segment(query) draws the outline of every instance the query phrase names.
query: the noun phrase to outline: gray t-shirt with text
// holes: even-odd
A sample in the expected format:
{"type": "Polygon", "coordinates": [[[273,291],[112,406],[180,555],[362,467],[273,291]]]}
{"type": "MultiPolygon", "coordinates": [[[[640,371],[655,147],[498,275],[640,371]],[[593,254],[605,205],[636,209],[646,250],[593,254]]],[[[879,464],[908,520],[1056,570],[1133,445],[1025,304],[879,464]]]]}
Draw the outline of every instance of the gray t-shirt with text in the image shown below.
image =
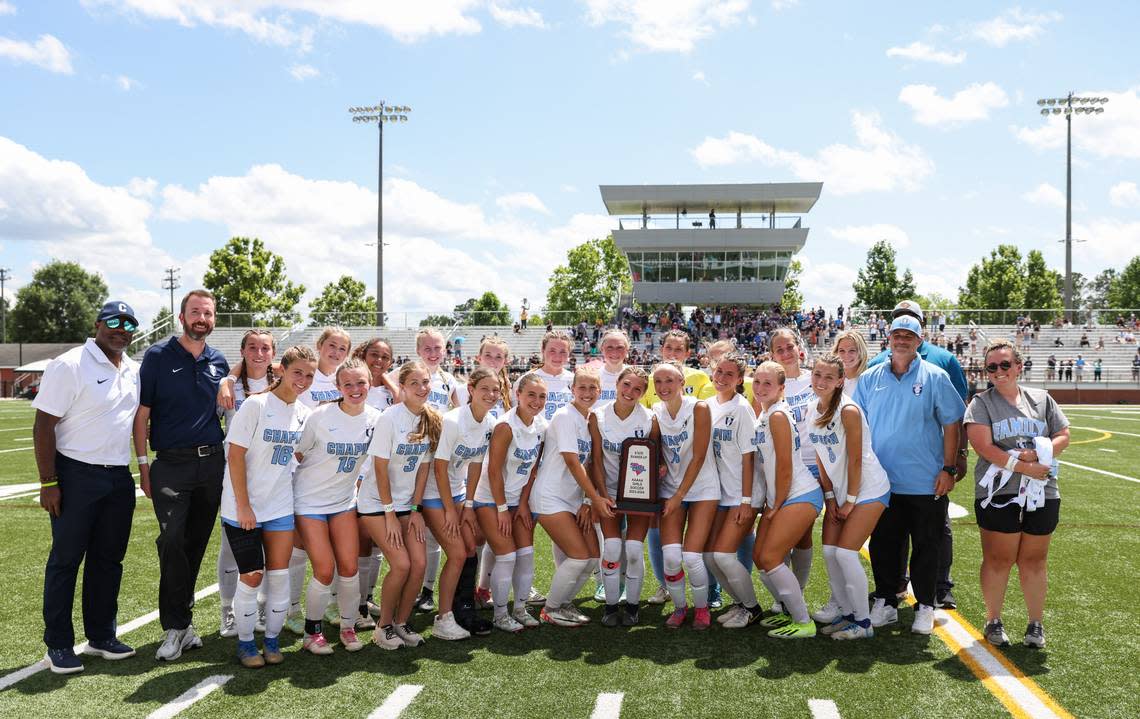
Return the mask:
{"type": "MultiPolygon", "coordinates": [[[[1033,437],[1050,437],[1070,425],[1060,407],[1044,389],[1020,387],[1015,407],[993,388],[978,393],[967,407],[963,422],[967,424],[974,423],[987,425],[991,428],[993,443],[1002,450],[1021,449],[1033,449],[1033,437]]],[[[975,497],[979,499],[986,497],[986,492],[979,483],[990,466],[990,462],[979,456],[975,468],[975,497]]],[[[994,496],[1017,494],[1020,485],[1021,475],[1015,472],[1008,482],[994,496]]],[[[1060,498],[1056,475],[1047,481],[1045,493],[1046,499],[1060,498]]]]}

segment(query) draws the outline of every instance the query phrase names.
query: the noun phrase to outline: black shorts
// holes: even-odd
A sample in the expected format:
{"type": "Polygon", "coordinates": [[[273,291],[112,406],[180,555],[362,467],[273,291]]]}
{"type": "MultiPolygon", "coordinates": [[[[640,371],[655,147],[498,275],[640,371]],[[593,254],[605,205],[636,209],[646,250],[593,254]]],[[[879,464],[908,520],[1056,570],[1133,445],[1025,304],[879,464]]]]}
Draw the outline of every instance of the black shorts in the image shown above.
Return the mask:
{"type": "MultiPolygon", "coordinates": [[[[386,512],[382,511],[372,512],[361,512],[357,511],[357,517],[377,517],[386,515],[386,512]]],[[[412,513],[410,509],[403,511],[396,511],[395,514],[398,518],[402,518],[408,516],[412,513]]]]}
{"type": "MultiPolygon", "coordinates": [[[[975,515],[978,526],[985,530],[1002,533],[1021,533],[1040,536],[1051,535],[1055,530],[1059,521],[1060,499],[1046,499],[1044,506],[1032,512],[1025,512],[1018,504],[1011,504],[1002,508],[996,508],[992,506],[982,509],[981,500],[977,499],[974,506],[975,515]]],[[[995,497],[998,502],[1008,500],[1008,496],[1002,497],[995,497]]]]}

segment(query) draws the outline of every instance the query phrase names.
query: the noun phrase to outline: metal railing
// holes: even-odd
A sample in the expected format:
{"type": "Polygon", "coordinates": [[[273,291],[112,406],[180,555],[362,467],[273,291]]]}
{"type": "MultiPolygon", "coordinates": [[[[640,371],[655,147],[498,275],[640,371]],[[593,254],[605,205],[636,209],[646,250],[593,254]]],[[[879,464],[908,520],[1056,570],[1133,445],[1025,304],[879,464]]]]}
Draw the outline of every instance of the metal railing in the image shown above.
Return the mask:
{"type": "MultiPolygon", "coordinates": [[[[707,214],[694,213],[686,215],[625,216],[618,217],[620,230],[634,230],[645,229],[662,230],[713,229],[710,225],[710,219],[707,214]]],[[[715,229],[794,229],[802,227],[802,216],[794,215],[778,215],[774,216],[767,214],[744,214],[738,218],[735,212],[726,212],[722,214],[718,213],[715,218],[715,229]]]]}
{"type": "MultiPolygon", "coordinates": [[[[1101,328],[1114,326],[1119,315],[1127,320],[1131,316],[1140,317],[1140,309],[1084,308],[1075,308],[1067,310],[1044,310],[1037,308],[976,309],[968,308],[933,309],[923,308],[928,328],[935,314],[945,317],[947,325],[966,325],[971,321],[978,325],[1014,325],[1018,317],[1027,317],[1040,323],[1042,328],[1075,327],[1101,328]],[[1069,324],[1064,326],[1062,319],[1067,312],[1075,319],[1069,324]]],[[[844,316],[849,322],[864,323],[874,314],[889,320],[893,308],[873,309],[851,307],[844,316]]]]}

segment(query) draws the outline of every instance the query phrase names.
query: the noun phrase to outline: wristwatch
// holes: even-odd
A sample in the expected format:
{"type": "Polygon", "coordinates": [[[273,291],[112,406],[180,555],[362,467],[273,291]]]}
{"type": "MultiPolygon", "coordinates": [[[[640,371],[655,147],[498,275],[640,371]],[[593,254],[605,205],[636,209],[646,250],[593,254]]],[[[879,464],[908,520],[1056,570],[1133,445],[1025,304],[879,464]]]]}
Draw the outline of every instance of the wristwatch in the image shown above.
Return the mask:
{"type": "Polygon", "coordinates": [[[945,465],[942,467],[942,471],[948,473],[951,477],[955,477],[957,469],[955,466],[945,465]]]}

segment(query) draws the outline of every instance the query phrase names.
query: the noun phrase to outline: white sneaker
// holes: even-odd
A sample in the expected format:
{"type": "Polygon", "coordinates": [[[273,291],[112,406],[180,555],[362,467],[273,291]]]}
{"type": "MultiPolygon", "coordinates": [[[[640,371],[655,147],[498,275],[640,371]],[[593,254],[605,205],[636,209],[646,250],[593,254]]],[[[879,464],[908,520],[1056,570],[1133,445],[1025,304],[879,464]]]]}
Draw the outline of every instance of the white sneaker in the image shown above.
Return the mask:
{"type": "Polygon", "coordinates": [[[532,586],[529,592],[526,601],[526,605],[534,607],[540,607],[545,605],[546,601],[546,596],[544,595],[532,586]]]}
{"type": "Polygon", "coordinates": [[[368,612],[356,618],[354,625],[355,631],[364,631],[376,629],[376,623],[374,619],[368,612]]]}
{"type": "Polygon", "coordinates": [[[931,634],[934,626],[934,607],[918,603],[911,629],[913,633],[925,635],[931,634]]]}
{"type": "Polygon", "coordinates": [[[832,640],[852,640],[873,638],[874,634],[873,627],[863,627],[856,623],[849,623],[845,628],[831,634],[832,640]]]}
{"type": "Polygon", "coordinates": [[[433,629],[432,636],[443,640],[454,641],[466,639],[471,636],[469,631],[458,625],[452,612],[441,615],[438,615],[433,622],[433,629]]]}
{"type": "Polygon", "coordinates": [[[898,619],[897,609],[885,604],[885,600],[881,598],[876,598],[874,604],[871,609],[870,616],[871,622],[873,627],[881,627],[890,624],[896,623],[898,619]]]}
{"type": "MultiPolygon", "coordinates": [[[[738,609],[730,619],[721,625],[727,629],[742,629],[747,627],[755,621],[753,613],[741,605],[737,605],[738,609]]],[[[755,611],[758,612],[757,617],[760,616],[758,606],[755,611]]]]}
{"type": "Polygon", "coordinates": [[[744,610],[743,606],[740,604],[733,604],[728,609],[717,616],[716,620],[719,624],[726,625],[736,617],[740,612],[744,610]]]}
{"type": "Polygon", "coordinates": [[[264,605],[259,605],[258,617],[255,623],[255,632],[263,634],[265,631],[266,617],[264,605]]]}
{"type": "Polygon", "coordinates": [[[184,650],[202,647],[202,642],[191,625],[185,629],[181,630],[170,629],[166,631],[162,642],[156,653],[156,659],[163,661],[173,661],[179,658],[184,650]]]}
{"type": "Polygon", "coordinates": [[[654,594],[646,600],[649,605],[662,605],[671,600],[671,596],[665,587],[659,586],[654,594]]]}
{"type": "Polygon", "coordinates": [[[397,633],[394,625],[385,625],[387,626],[378,627],[373,636],[373,643],[382,648],[388,650],[397,650],[405,646],[403,639],[397,633]]]}
{"type": "Polygon", "coordinates": [[[316,634],[305,634],[303,640],[302,647],[302,651],[307,651],[315,655],[329,655],[333,654],[333,649],[321,632],[316,634]]]}
{"type": "Polygon", "coordinates": [[[832,599],[827,602],[824,606],[812,614],[812,618],[816,621],[822,624],[830,624],[834,622],[842,616],[842,611],[838,604],[832,599]]]}
{"type": "Polygon", "coordinates": [[[369,598],[366,603],[369,615],[374,618],[379,618],[381,611],[379,604],[369,598]]]}
{"type": "Polygon", "coordinates": [[[571,617],[579,624],[586,624],[590,622],[590,618],[577,610],[571,603],[566,603],[561,608],[562,612],[567,616],[571,617]]]}
{"type": "Polygon", "coordinates": [[[221,613],[219,636],[223,638],[232,638],[237,636],[236,619],[231,607],[223,607],[221,613]]]}
{"type": "Polygon", "coordinates": [[[535,628],[540,626],[540,622],[532,615],[529,612],[525,604],[516,603],[514,610],[511,615],[513,619],[525,628],[535,628]]]}
{"type": "Polygon", "coordinates": [[[524,630],[525,626],[507,614],[493,618],[493,626],[497,629],[510,633],[516,633],[524,630]]]}
{"type": "Polygon", "coordinates": [[[402,640],[407,647],[416,647],[424,644],[424,638],[413,630],[410,624],[394,624],[396,633],[402,640]]]}

